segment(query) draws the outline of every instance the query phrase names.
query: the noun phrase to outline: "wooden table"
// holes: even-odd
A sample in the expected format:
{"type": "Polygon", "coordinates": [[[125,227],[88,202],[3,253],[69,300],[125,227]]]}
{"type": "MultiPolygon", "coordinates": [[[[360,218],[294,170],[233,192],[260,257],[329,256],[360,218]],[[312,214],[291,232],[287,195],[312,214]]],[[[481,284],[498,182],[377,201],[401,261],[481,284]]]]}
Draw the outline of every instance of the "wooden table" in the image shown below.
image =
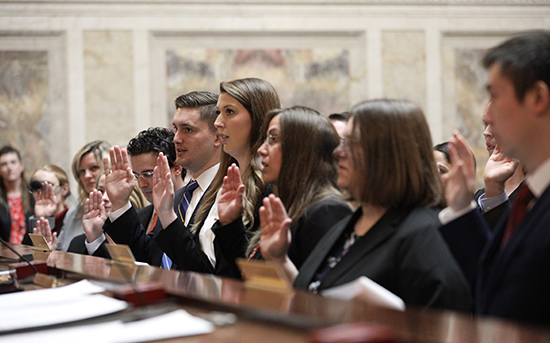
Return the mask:
{"type": "MultiPolygon", "coordinates": [[[[550,342],[550,331],[507,321],[490,318],[473,318],[468,315],[450,311],[421,311],[414,309],[400,312],[378,307],[359,301],[342,301],[326,298],[299,290],[295,290],[287,294],[250,288],[240,281],[197,273],[166,270],[148,266],[131,266],[118,264],[106,259],[57,251],[47,254],[38,252],[33,248],[21,245],[12,245],[20,254],[47,260],[48,272],[61,282],[70,282],[84,278],[107,281],[114,285],[160,283],[177,304],[192,314],[204,316],[214,310],[235,313],[239,319],[234,325],[218,327],[213,334],[166,341],[182,342],[256,342],[260,343],[281,342],[307,342],[309,329],[346,323],[361,323],[389,328],[402,342],[550,342]]],[[[10,259],[17,256],[3,246],[0,250],[0,267],[5,268],[10,259]]]]}

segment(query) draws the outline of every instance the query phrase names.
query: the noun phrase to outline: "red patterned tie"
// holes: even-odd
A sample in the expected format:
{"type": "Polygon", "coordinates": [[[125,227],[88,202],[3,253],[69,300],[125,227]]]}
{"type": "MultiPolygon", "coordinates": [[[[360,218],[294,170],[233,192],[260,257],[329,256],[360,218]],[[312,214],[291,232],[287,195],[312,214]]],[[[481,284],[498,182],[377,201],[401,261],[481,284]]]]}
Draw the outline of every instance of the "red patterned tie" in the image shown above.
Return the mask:
{"type": "Polygon", "coordinates": [[[505,232],[503,238],[501,242],[501,250],[505,246],[512,234],[515,229],[527,212],[528,206],[532,199],[534,199],[534,196],[527,185],[524,185],[520,190],[515,200],[510,213],[507,224],[505,232]]]}

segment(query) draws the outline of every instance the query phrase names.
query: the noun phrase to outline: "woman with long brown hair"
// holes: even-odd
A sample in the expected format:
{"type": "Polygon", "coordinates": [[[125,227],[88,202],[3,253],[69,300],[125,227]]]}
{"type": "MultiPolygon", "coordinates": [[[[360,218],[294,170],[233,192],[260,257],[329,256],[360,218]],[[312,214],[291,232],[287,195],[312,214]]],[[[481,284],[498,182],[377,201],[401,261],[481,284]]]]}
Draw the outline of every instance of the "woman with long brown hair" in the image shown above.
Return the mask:
{"type": "Polygon", "coordinates": [[[298,271],[288,256],[290,220],[280,199],[272,196],[264,200],[264,207],[260,211],[262,226],[261,248],[264,258],[280,263],[294,283],[295,287],[317,292],[353,281],[362,276],[366,276],[403,299],[407,306],[446,308],[467,311],[471,309],[471,299],[466,281],[439,232],[439,222],[436,209],[443,201],[442,187],[434,160],[429,129],[421,109],[413,102],[402,100],[373,100],[358,104],[353,109],[345,130],[343,140],[334,153],[338,160],[338,185],[347,191],[360,205],[356,212],[332,227],[316,246],[298,271]]]}

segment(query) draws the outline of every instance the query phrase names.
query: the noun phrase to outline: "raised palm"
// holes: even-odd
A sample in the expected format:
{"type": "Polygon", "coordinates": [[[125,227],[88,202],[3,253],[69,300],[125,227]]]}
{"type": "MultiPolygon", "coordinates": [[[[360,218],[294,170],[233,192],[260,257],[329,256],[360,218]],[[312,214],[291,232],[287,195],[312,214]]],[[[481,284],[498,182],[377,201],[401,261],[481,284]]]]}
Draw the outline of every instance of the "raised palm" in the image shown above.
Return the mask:
{"type": "Polygon", "coordinates": [[[113,211],[125,205],[128,202],[135,184],[135,180],[130,167],[127,150],[122,148],[115,146],[110,149],[110,167],[107,158],[104,159],[104,168],[106,177],[105,182],[105,188],[110,199],[113,205],[113,211]]]}
{"type": "Polygon", "coordinates": [[[244,200],[243,196],[244,190],[244,186],[241,180],[239,169],[234,163],[228,169],[227,175],[224,178],[220,198],[218,204],[218,210],[219,220],[222,225],[226,225],[236,220],[242,215],[244,208],[244,200]]]}
{"type": "Polygon", "coordinates": [[[103,226],[107,218],[107,214],[104,207],[102,196],[101,192],[94,190],[90,193],[90,197],[86,199],[84,211],[85,211],[82,220],[84,231],[86,235],[88,243],[90,243],[96,240],[103,232],[103,226]]]}
{"type": "Polygon", "coordinates": [[[291,239],[289,227],[292,221],[288,216],[281,200],[273,195],[263,199],[263,207],[260,208],[261,235],[260,244],[262,255],[265,259],[283,262],[286,258],[291,239]]]}
{"type": "Polygon", "coordinates": [[[35,217],[49,217],[54,216],[57,209],[58,200],[57,196],[53,190],[53,186],[46,182],[44,182],[41,189],[36,192],[35,199],[35,217]]]}

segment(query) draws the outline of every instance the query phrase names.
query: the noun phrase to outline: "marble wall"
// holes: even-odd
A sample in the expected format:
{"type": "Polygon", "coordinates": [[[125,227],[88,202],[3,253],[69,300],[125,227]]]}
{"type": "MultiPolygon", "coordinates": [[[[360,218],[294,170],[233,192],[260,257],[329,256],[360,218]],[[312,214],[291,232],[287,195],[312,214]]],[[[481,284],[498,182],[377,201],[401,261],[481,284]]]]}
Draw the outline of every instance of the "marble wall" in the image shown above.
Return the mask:
{"type": "Polygon", "coordinates": [[[326,113],[344,111],[363,99],[383,97],[404,97],[416,101],[424,108],[435,142],[445,141],[453,130],[458,129],[472,142],[481,175],[487,154],[483,148],[481,116],[486,102],[484,86],[485,72],[478,63],[485,50],[517,31],[550,27],[550,6],[543,0],[485,0],[416,0],[389,2],[370,0],[310,1],[216,1],[166,0],[134,2],[127,0],[99,1],[61,1],[0,2],[0,145],[10,143],[21,149],[29,170],[45,162],[54,162],[68,171],[73,154],[86,142],[103,138],[114,144],[124,144],[139,131],[150,126],[169,126],[176,96],[194,89],[218,90],[219,81],[252,76],[267,79],[277,88],[285,105],[305,104],[326,113]]]}
{"type": "Polygon", "coordinates": [[[86,104],[86,135],[88,140],[104,139],[112,144],[125,145],[136,133],[134,129],[134,94],[132,34],[130,31],[90,31],[83,32],[84,55],[84,84],[86,104]]]}

